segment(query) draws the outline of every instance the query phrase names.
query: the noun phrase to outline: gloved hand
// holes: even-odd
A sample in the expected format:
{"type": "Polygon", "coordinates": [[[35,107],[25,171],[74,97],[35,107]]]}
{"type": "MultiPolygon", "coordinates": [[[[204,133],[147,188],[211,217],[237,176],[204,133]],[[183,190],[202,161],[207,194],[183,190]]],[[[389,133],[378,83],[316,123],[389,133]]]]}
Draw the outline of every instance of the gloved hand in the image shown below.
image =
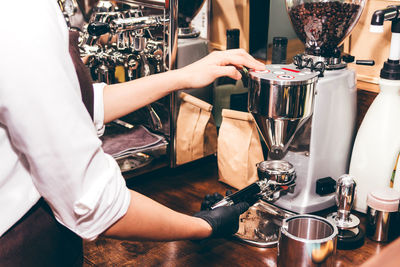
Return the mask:
{"type": "MultiPolygon", "coordinates": [[[[218,202],[224,198],[223,195],[222,195],[217,192],[216,192],[212,194],[207,194],[201,204],[201,210],[211,210],[211,208],[214,204],[218,202]]],[[[231,190],[227,190],[226,192],[226,196],[228,196],[232,194],[232,192],[231,190]]]]}
{"type": "Polygon", "coordinates": [[[239,218],[241,214],[245,212],[249,208],[249,204],[245,202],[241,202],[231,206],[219,207],[213,210],[204,210],[197,213],[192,216],[194,216],[203,219],[208,223],[209,223],[212,228],[212,233],[211,237],[226,237],[231,235],[237,232],[239,227],[239,218]]]}

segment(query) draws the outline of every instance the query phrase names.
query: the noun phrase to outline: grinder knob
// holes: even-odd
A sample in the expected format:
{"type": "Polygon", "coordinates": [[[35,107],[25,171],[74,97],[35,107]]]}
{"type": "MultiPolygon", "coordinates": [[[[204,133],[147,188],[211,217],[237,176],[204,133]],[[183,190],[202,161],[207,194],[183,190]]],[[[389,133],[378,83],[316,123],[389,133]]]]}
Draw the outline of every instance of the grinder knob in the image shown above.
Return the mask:
{"type": "Polygon", "coordinates": [[[340,221],[349,221],[350,212],[352,208],[355,196],[356,183],[351,175],[346,174],[341,176],[338,180],[337,185],[335,198],[337,207],[337,219],[340,221]]]}

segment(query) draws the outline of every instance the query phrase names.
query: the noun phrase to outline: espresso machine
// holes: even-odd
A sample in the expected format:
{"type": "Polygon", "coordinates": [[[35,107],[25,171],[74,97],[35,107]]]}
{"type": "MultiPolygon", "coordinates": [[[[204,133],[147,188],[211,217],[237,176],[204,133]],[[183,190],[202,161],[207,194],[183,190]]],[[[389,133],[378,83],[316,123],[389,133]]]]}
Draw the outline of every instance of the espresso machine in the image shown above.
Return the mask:
{"type": "MultiPolygon", "coordinates": [[[[80,34],[79,48],[94,82],[110,84],[133,80],[142,77],[186,66],[208,54],[208,41],[198,36],[199,32],[191,26],[191,21],[197,14],[204,4],[205,0],[192,1],[188,0],[122,0],[112,1],[104,0],[92,1],[89,7],[85,8],[77,4],[75,0],[59,0],[60,7],[71,30],[78,30],[80,34]],[[82,20],[76,17],[84,17],[82,20]]],[[[136,111],[106,125],[106,130],[103,136],[103,141],[110,137],[114,138],[140,127],[144,127],[150,131],[151,144],[134,149],[129,145],[120,147],[121,153],[110,154],[117,160],[125,177],[129,178],[163,167],[176,167],[176,126],[180,103],[179,92],[175,92],[136,111]]],[[[212,98],[212,86],[194,90],[188,89],[184,91],[210,103],[212,98]]]]}
{"type": "MultiPolygon", "coordinates": [[[[72,0],[59,0],[60,7],[71,30],[79,31],[79,47],[81,55],[88,68],[95,83],[102,83],[111,84],[133,80],[142,77],[170,70],[176,68],[176,62],[178,31],[178,0],[122,0],[114,1],[100,0],[90,2],[88,7],[79,5],[74,9],[70,7],[69,2],[76,2],[72,0]],[[83,14],[83,18],[77,25],[75,16],[83,14]]],[[[174,116],[172,110],[176,106],[175,99],[171,94],[163,98],[106,125],[103,140],[103,149],[117,160],[126,178],[130,178],[156,169],[170,165],[170,148],[174,146],[174,116]],[[121,139],[126,135],[132,134],[138,129],[142,129],[138,133],[142,137],[143,143],[122,142],[121,139]],[[104,144],[109,144],[107,152],[104,144]]],[[[130,140],[134,140],[131,135],[130,140]]]]}

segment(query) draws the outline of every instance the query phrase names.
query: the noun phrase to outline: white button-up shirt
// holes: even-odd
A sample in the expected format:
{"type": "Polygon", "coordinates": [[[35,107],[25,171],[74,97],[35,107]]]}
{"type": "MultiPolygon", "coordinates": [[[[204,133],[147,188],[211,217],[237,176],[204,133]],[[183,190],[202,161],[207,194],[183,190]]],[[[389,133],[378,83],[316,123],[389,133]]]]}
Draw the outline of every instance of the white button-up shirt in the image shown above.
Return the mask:
{"type": "MultiPolygon", "coordinates": [[[[2,36],[0,44],[0,236],[22,217],[42,196],[50,205],[58,221],[82,237],[88,239],[94,239],[125,214],[130,202],[130,195],[115,159],[103,152],[95,127],[81,100],[79,85],[68,48],[68,31],[63,17],[55,0],[20,0],[2,2],[0,10],[0,31],[2,36]]],[[[103,113],[101,95],[97,95],[95,102],[95,121],[102,123],[103,113]]]]}

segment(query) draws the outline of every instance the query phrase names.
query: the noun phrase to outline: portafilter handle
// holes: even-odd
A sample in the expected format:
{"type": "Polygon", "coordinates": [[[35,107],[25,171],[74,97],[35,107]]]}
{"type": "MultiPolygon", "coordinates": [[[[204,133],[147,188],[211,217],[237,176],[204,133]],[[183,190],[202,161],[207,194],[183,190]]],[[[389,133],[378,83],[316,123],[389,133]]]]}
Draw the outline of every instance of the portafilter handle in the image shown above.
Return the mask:
{"type": "Polygon", "coordinates": [[[337,184],[336,193],[335,200],[336,198],[337,212],[337,220],[344,222],[349,220],[351,210],[353,205],[355,194],[356,183],[351,175],[346,174],[339,177],[337,184]]]}
{"type": "Polygon", "coordinates": [[[255,200],[257,200],[260,198],[260,194],[266,191],[268,187],[268,182],[265,180],[259,180],[232,194],[223,198],[222,200],[212,205],[211,209],[213,209],[224,206],[230,206],[236,204],[240,202],[248,202],[250,206],[251,205],[254,204],[255,200]]]}

